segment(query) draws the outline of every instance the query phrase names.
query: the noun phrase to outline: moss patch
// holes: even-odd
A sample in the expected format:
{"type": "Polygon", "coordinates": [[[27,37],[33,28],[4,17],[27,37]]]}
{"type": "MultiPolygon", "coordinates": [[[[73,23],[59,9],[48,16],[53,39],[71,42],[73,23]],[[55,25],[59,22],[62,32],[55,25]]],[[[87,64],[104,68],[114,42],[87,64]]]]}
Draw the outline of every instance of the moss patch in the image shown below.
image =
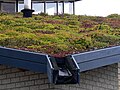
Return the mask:
{"type": "Polygon", "coordinates": [[[115,14],[110,15],[107,17],[98,17],[75,15],[61,15],[57,16],[43,15],[35,15],[34,14],[32,18],[22,18],[22,14],[11,15],[13,14],[7,14],[1,13],[0,16],[0,46],[10,47],[11,48],[15,48],[45,53],[56,56],[63,56],[74,53],[82,52],[88,50],[93,50],[99,48],[104,48],[106,47],[120,45],[120,16],[115,14]]]}

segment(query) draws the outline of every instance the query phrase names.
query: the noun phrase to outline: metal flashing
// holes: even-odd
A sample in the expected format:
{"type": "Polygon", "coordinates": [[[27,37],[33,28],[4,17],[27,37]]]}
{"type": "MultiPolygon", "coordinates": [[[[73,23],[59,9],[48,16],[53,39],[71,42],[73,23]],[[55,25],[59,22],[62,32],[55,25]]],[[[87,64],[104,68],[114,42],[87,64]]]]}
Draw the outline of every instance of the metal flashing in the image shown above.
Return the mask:
{"type": "Polygon", "coordinates": [[[112,64],[117,63],[120,61],[120,46],[114,46],[116,47],[111,47],[97,50],[86,52],[77,54],[71,55],[72,57],[77,63],[80,68],[81,73],[83,71],[85,71],[93,69],[104,66],[112,64]]]}
{"type": "Polygon", "coordinates": [[[6,65],[18,68],[20,68],[36,72],[39,72],[46,73],[48,76],[50,83],[59,84],[74,84],[79,83],[80,77],[80,72],[81,72],[97,68],[104,66],[109,65],[116,63],[118,63],[120,60],[120,46],[114,46],[116,47],[112,47],[96,50],[87,52],[76,54],[65,56],[67,57],[59,58],[53,57],[49,55],[41,53],[32,52],[21,50],[13,49],[4,47],[0,47],[0,64],[6,65]]]}

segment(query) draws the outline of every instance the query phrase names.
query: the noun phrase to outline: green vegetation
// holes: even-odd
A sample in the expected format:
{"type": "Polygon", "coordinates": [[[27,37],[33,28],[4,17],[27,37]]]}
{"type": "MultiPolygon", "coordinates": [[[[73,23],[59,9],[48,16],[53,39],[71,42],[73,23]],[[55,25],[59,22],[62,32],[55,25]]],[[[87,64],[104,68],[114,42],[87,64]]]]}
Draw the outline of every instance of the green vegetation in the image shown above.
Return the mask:
{"type": "Polygon", "coordinates": [[[32,18],[22,18],[22,14],[16,14],[14,15],[10,14],[0,13],[0,46],[4,46],[7,47],[20,49],[32,51],[45,53],[56,56],[63,56],[69,54],[92,50],[100,48],[104,48],[106,47],[120,45],[120,15],[114,14],[110,15],[107,17],[99,17],[85,16],[67,15],[69,14],[64,15],[54,16],[50,16],[46,14],[35,15],[34,14],[32,18]]]}

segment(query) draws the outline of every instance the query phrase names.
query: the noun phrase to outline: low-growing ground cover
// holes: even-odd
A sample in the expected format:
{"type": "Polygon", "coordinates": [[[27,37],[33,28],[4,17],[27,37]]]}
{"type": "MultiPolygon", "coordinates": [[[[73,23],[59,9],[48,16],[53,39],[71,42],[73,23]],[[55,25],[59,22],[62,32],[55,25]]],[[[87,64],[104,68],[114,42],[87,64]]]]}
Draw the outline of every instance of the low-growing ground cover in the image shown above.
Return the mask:
{"type": "Polygon", "coordinates": [[[35,15],[34,14],[32,18],[23,18],[21,14],[13,14],[15,15],[10,14],[0,13],[0,46],[1,46],[20,49],[32,51],[45,53],[59,57],[61,57],[70,54],[75,53],[102,48],[113,46],[120,45],[120,16],[116,14],[113,14],[106,17],[99,17],[75,15],[66,15],[68,14],[56,16],[51,16],[43,14],[39,15],[35,15]]]}

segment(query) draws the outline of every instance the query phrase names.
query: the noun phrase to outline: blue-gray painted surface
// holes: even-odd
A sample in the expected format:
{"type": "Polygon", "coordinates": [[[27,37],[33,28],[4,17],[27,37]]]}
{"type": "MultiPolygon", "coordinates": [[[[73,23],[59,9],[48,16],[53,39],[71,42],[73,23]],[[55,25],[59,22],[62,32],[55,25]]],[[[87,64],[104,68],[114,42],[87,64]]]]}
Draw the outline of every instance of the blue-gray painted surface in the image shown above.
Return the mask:
{"type": "Polygon", "coordinates": [[[0,47],[0,56],[8,57],[11,58],[20,59],[28,61],[42,63],[43,64],[47,64],[47,54],[38,53],[32,52],[21,50],[14,49],[2,47],[0,47]]]}
{"type": "Polygon", "coordinates": [[[77,62],[79,67],[80,67],[80,71],[82,72],[83,71],[94,69],[100,67],[112,64],[117,63],[120,61],[120,46],[115,46],[117,47],[113,47],[102,49],[96,50],[83,53],[71,55],[73,59],[77,62]]]}
{"type": "MultiPolygon", "coordinates": [[[[120,46],[115,46],[117,47],[113,47],[102,49],[96,50],[82,53],[70,55],[63,58],[55,58],[56,62],[57,62],[56,65],[54,65],[50,62],[52,62],[55,60],[51,59],[53,61],[50,61],[51,56],[50,56],[46,54],[32,52],[20,50],[8,48],[2,47],[0,47],[0,64],[6,65],[19,68],[26,69],[31,71],[38,72],[47,73],[48,75],[48,77],[51,83],[56,83],[56,77],[55,73],[59,73],[55,71],[57,70],[55,66],[58,64],[58,66],[60,66],[59,64],[66,62],[66,64],[65,64],[69,70],[71,70],[73,76],[76,77],[74,81],[76,80],[77,81],[73,83],[79,83],[79,68],[81,72],[97,68],[108,65],[112,64],[117,63],[120,61],[120,46]],[[74,66],[74,64],[75,65],[75,69],[74,66]],[[76,70],[75,72],[74,69],[76,70]]],[[[60,83],[63,82],[64,84],[64,78],[62,82],[61,80],[60,83]]],[[[58,77],[58,81],[60,80],[58,77]]]]}
{"type": "Polygon", "coordinates": [[[24,69],[32,71],[39,72],[46,73],[46,67],[47,69],[46,64],[44,64],[33,62],[26,61],[19,59],[12,58],[0,56],[0,64],[6,65],[10,66],[24,69]]]}

